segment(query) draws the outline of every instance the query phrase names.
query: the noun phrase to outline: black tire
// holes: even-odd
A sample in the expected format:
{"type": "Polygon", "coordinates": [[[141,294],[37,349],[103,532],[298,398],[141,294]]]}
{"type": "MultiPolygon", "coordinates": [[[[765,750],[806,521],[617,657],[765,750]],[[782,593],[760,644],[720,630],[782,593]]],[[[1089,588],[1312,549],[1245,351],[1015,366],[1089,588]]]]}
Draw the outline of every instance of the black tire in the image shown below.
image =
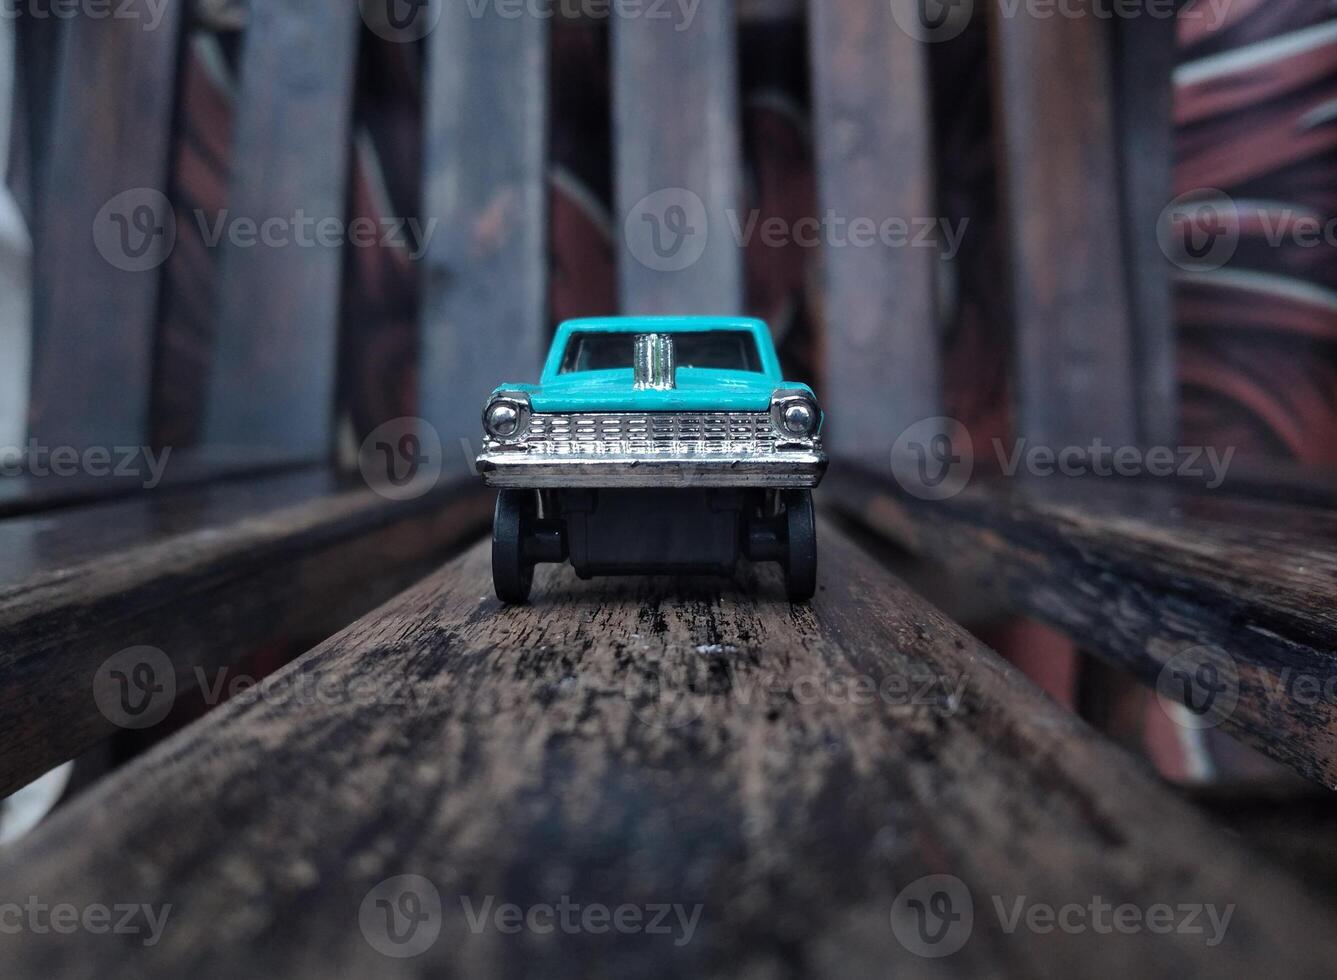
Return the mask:
{"type": "Polygon", "coordinates": [[[528,601],[533,581],[534,563],[525,559],[524,550],[526,527],[534,510],[534,495],[532,491],[505,489],[499,492],[494,517],[492,552],[492,569],[495,593],[500,601],[509,604],[523,604],[528,601]]]}
{"type": "Polygon", "coordinates": [[[810,490],[792,490],[783,492],[787,530],[787,547],[785,564],[787,596],[791,602],[806,602],[814,596],[816,591],[817,551],[815,514],[810,490]]]}

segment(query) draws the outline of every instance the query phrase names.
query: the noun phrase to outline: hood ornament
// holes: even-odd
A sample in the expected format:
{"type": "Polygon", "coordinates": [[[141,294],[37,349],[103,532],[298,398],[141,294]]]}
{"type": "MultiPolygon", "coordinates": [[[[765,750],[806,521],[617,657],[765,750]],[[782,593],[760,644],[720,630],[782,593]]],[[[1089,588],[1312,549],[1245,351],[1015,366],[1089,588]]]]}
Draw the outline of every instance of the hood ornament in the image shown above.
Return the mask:
{"type": "Polygon", "coordinates": [[[676,387],[676,362],[672,335],[660,333],[635,335],[634,358],[634,388],[638,390],[668,390],[676,387]]]}

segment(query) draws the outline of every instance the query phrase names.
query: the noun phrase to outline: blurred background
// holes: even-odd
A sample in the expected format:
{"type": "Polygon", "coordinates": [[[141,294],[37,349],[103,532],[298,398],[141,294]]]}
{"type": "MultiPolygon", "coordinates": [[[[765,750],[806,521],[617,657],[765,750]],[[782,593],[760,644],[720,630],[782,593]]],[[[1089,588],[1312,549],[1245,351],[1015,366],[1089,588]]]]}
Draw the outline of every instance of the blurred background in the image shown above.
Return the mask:
{"type": "MultiPolygon", "coordinates": [[[[555,323],[570,317],[692,308],[757,315],[770,323],[788,377],[811,381],[831,413],[835,451],[882,459],[900,429],[929,414],[953,418],[978,446],[1031,431],[1053,415],[1023,398],[1024,379],[1085,372],[1076,400],[1128,386],[1138,394],[1138,440],[1235,450],[1239,460],[1273,468],[1337,466],[1337,8],[1320,0],[1247,0],[1131,5],[1075,35],[1040,48],[986,3],[924,7],[914,48],[911,65],[870,76],[858,45],[868,5],[765,0],[664,5],[670,28],[698,39],[681,61],[648,59],[598,3],[544,4],[551,15],[470,27],[433,4],[183,2],[135,0],[135,19],[99,18],[38,0],[4,0],[0,52],[0,446],[135,445],[214,462],[333,460],[352,472],[367,436],[396,419],[427,419],[446,445],[448,471],[461,479],[483,392],[502,380],[529,380],[555,323]],[[674,191],[658,216],[670,230],[695,197],[709,211],[712,250],[691,268],[648,269],[627,220],[662,190],[674,191]],[[839,232],[821,223],[846,185],[855,190],[839,217],[847,222],[890,194],[923,256],[908,242],[841,264],[839,232]],[[1088,334],[1065,352],[1027,340],[1030,317],[1063,316],[1088,334]],[[896,111],[878,155],[859,156],[859,114],[883,103],[896,111]],[[1121,377],[1105,373],[1098,354],[1113,321],[1130,324],[1121,377]],[[702,125],[674,131],[654,110],[701,95],[702,125]],[[652,175],[657,159],[700,137],[710,151],[652,175]],[[920,385],[941,393],[929,411],[894,394],[920,385]],[[883,377],[857,363],[883,349],[894,370],[883,377]],[[1095,139],[1075,119],[1104,121],[1095,139]],[[908,363],[917,336],[933,348],[908,363]],[[847,268],[866,298],[851,300],[847,268]]],[[[1119,706],[1122,738],[1173,779],[1274,775],[1269,763],[1233,742],[1175,726],[1139,691],[1119,706]]],[[[937,586],[935,597],[1069,706],[1082,701],[1083,659],[1061,635],[937,586]]],[[[901,52],[907,41],[883,24],[866,36],[901,52]]],[[[291,656],[287,648],[257,652],[260,674],[291,656]]]]}

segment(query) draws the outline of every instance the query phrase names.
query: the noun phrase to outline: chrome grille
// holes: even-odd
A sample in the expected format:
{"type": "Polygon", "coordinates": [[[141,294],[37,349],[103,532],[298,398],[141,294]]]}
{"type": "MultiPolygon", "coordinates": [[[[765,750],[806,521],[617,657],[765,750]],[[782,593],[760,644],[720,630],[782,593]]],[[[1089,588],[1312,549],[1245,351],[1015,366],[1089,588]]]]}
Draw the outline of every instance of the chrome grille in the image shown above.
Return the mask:
{"type": "Polygon", "coordinates": [[[524,442],[532,451],[557,455],[712,455],[769,453],[776,449],[776,433],[767,412],[725,413],[685,413],[586,413],[534,414],[524,442]]]}

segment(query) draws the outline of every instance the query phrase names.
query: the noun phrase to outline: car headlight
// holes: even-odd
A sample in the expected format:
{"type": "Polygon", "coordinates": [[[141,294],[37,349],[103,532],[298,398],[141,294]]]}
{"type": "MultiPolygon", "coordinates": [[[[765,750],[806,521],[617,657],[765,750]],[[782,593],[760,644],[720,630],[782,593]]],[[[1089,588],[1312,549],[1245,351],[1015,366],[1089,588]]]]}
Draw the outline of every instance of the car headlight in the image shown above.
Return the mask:
{"type": "Polygon", "coordinates": [[[503,442],[511,442],[522,438],[528,428],[531,414],[531,410],[528,396],[522,392],[499,392],[492,397],[485,407],[483,414],[484,429],[490,437],[503,442]]]}
{"type": "Polygon", "coordinates": [[[780,389],[772,395],[771,416],[773,424],[783,437],[807,439],[815,435],[820,425],[821,414],[816,403],[809,392],[799,389],[780,389]]]}

